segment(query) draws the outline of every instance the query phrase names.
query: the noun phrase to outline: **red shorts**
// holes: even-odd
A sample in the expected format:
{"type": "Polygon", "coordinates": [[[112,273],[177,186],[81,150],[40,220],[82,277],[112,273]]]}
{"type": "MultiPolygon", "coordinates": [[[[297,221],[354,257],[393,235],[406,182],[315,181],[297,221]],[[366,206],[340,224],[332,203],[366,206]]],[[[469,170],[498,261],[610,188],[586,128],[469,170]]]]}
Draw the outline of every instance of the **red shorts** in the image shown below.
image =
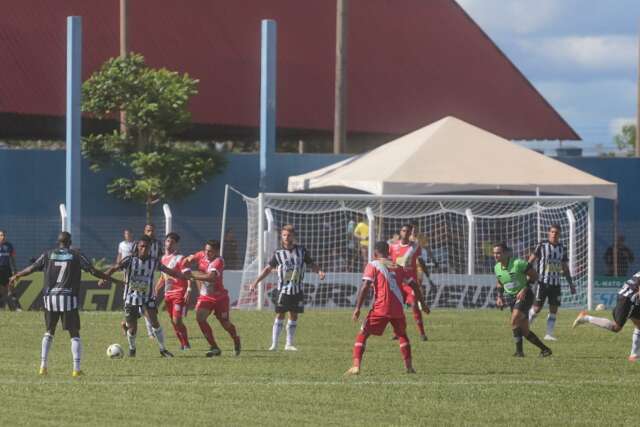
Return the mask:
{"type": "Polygon", "coordinates": [[[225,320],[229,318],[229,306],[230,304],[228,295],[221,296],[217,297],[213,297],[202,295],[198,297],[196,305],[196,310],[202,309],[210,312],[214,311],[216,318],[220,319],[225,320]]]}
{"type": "Polygon", "coordinates": [[[415,296],[414,291],[412,287],[408,285],[403,283],[401,286],[401,290],[405,304],[412,305],[416,302],[415,300],[415,296]]]}
{"type": "Polygon", "coordinates": [[[185,302],[184,295],[178,296],[165,295],[164,297],[166,309],[169,314],[172,318],[181,318],[186,316],[187,308],[185,302]]]}
{"type": "Polygon", "coordinates": [[[406,336],[406,321],[405,317],[397,318],[381,317],[383,316],[376,316],[369,314],[362,324],[362,332],[368,335],[374,335],[378,336],[382,335],[388,323],[391,323],[395,336],[406,336]]]}

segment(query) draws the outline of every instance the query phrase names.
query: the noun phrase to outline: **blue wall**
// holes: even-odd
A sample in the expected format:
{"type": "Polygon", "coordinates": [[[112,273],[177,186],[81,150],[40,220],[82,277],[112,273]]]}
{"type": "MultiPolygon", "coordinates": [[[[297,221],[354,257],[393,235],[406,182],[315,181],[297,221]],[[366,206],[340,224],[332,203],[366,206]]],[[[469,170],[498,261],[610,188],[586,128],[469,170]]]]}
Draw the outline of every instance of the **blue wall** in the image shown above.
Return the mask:
{"type": "MultiPolygon", "coordinates": [[[[64,151],[0,150],[0,186],[5,193],[0,199],[0,228],[7,228],[10,238],[18,248],[19,260],[22,264],[52,242],[59,227],[58,206],[64,199],[64,174],[65,160],[64,151]]],[[[214,177],[195,192],[182,200],[170,202],[175,219],[175,229],[183,235],[183,249],[187,251],[198,248],[201,242],[209,238],[219,238],[224,188],[227,183],[251,197],[257,194],[259,175],[259,156],[255,154],[227,154],[228,165],[223,173],[214,177]]],[[[112,258],[123,227],[132,227],[135,233],[142,228],[144,221],[144,206],[122,201],[106,194],[105,186],[113,176],[110,172],[92,173],[85,164],[83,168],[82,203],[83,231],[83,249],[92,256],[112,258]]],[[[640,193],[636,188],[640,182],[640,159],[594,158],[559,158],[559,160],[604,179],[618,183],[620,203],[620,232],[625,235],[628,244],[640,257],[640,221],[637,214],[640,208],[640,193]]],[[[277,154],[273,160],[271,171],[270,192],[286,192],[288,176],[302,173],[328,165],[348,157],[329,154],[277,154]]],[[[612,243],[612,202],[598,199],[596,203],[596,271],[604,271],[602,260],[604,250],[612,243]]],[[[244,206],[239,197],[232,196],[230,201],[229,226],[233,227],[241,247],[244,242],[244,206]]],[[[158,224],[162,224],[160,206],[155,209],[158,224]]],[[[634,268],[640,267],[640,262],[634,262],[634,268]]]]}

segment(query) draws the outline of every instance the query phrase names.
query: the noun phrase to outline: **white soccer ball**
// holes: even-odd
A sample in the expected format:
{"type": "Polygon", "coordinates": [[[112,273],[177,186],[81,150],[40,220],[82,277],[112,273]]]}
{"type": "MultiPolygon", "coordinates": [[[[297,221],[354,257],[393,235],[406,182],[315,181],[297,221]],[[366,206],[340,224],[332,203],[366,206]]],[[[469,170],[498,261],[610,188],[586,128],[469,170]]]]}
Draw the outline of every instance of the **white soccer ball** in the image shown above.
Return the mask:
{"type": "Polygon", "coordinates": [[[109,358],[114,359],[119,359],[123,357],[124,356],[124,352],[122,347],[118,344],[111,344],[107,349],[106,353],[109,358]]]}
{"type": "Polygon", "coordinates": [[[603,304],[598,304],[595,308],[596,311],[602,311],[606,310],[606,306],[603,304]]]}

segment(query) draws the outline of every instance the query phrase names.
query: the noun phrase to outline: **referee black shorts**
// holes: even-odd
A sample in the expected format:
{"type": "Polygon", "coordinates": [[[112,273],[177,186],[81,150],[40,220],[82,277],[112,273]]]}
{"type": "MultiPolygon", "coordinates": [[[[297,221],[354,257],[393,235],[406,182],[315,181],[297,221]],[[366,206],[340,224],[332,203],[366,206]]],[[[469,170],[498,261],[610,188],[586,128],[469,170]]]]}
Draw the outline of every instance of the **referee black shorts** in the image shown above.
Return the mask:
{"type": "Polygon", "coordinates": [[[511,311],[518,310],[528,315],[528,312],[532,306],[534,301],[534,296],[533,292],[530,287],[527,287],[526,290],[525,298],[520,301],[517,300],[516,295],[509,295],[505,294],[505,301],[510,308],[511,311]]]}
{"type": "Polygon", "coordinates": [[[634,303],[630,298],[620,295],[619,294],[616,305],[612,312],[613,318],[616,324],[621,328],[626,324],[627,319],[631,318],[636,319],[640,319],[640,306],[634,303]]]}
{"type": "Polygon", "coordinates": [[[67,311],[54,311],[44,310],[44,317],[46,330],[52,334],[54,334],[58,323],[61,319],[63,329],[68,331],[73,330],[80,330],[80,318],[78,309],[67,311]]]}
{"type": "Polygon", "coordinates": [[[275,302],[275,312],[278,313],[292,312],[293,313],[304,313],[304,296],[302,292],[295,294],[287,294],[280,292],[276,301],[275,302]]]}

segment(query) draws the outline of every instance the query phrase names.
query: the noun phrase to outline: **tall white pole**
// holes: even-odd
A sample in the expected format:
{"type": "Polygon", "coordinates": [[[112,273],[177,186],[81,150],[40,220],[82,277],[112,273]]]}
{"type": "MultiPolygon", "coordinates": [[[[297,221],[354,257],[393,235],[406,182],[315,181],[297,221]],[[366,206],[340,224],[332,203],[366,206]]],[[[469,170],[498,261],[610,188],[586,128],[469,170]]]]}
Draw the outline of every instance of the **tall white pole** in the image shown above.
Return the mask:
{"type": "Polygon", "coordinates": [[[67,56],[66,79],[67,83],[66,92],[66,186],[67,230],[72,234],[75,247],[81,247],[81,234],[80,230],[81,216],[81,117],[82,55],[82,18],[78,16],[69,16],[67,20],[67,56]]]}
{"type": "MultiPolygon", "coordinates": [[[[258,274],[263,271],[264,265],[264,221],[263,217],[264,213],[264,193],[259,193],[258,198],[258,210],[257,214],[258,226],[258,274]]],[[[258,283],[257,296],[257,309],[262,310],[263,306],[263,302],[264,286],[262,282],[258,283]]]]}
{"type": "Polygon", "coordinates": [[[594,200],[592,197],[589,202],[588,225],[588,273],[587,277],[588,283],[587,306],[588,310],[592,310],[593,300],[594,266],[594,246],[595,238],[594,225],[595,221],[594,200]]]}
{"type": "Polygon", "coordinates": [[[471,275],[475,274],[475,241],[476,243],[475,235],[476,237],[475,228],[475,219],[471,209],[466,209],[465,214],[467,218],[468,224],[468,251],[467,274],[471,275]]]}
{"type": "Polygon", "coordinates": [[[227,207],[228,203],[229,185],[225,184],[224,200],[223,205],[223,209],[221,225],[220,246],[220,256],[224,256],[224,244],[226,229],[226,225],[227,207]]]}
{"type": "Polygon", "coordinates": [[[375,243],[375,217],[373,211],[371,207],[366,207],[366,213],[368,220],[369,231],[368,240],[369,245],[368,246],[368,260],[370,263],[373,259],[373,251],[375,243]]]}
{"type": "Polygon", "coordinates": [[[172,232],[172,213],[169,205],[165,203],[164,205],[163,203],[163,211],[165,219],[165,236],[172,232]]]}

